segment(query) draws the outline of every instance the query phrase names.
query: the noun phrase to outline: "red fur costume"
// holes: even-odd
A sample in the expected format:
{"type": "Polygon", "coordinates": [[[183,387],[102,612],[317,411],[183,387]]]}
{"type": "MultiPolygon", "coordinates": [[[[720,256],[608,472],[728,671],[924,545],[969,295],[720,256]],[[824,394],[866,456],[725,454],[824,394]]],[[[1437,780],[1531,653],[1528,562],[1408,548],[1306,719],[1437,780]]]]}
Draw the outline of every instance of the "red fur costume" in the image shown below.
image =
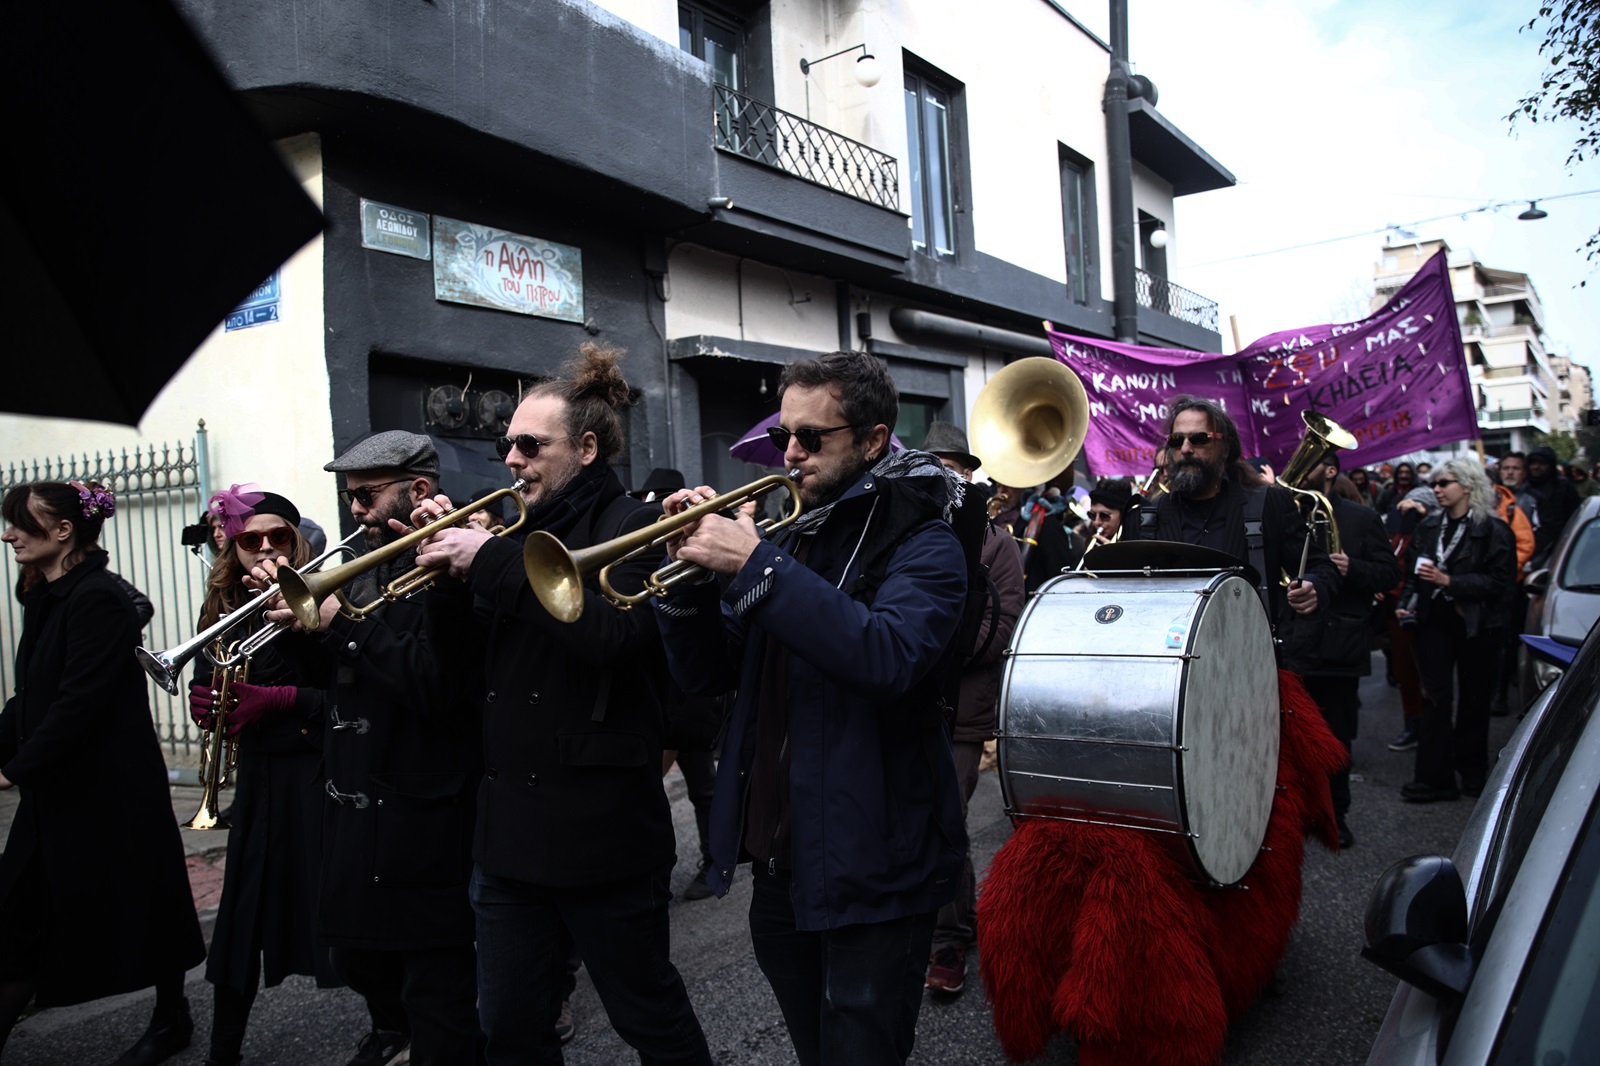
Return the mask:
{"type": "Polygon", "coordinates": [[[977,905],[981,970],[999,1038],[1007,1055],[1016,1062],[1039,1057],[1054,1033],[1065,1029],[1078,1041],[1081,1066],[1208,1066],[1222,1055],[1228,1023],[1249,1005],[1269,980],[1298,918],[1305,836],[1315,836],[1332,850],[1338,845],[1327,775],[1344,764],[1347,756],[1296,675],[1278,672],[1283,709],[1279,777],[1263,851],[1241,883],[1249,889],[1214,889],[1198,886],[1146,831],[1062,821],[1024,818],[990,865],[977,905]]]}

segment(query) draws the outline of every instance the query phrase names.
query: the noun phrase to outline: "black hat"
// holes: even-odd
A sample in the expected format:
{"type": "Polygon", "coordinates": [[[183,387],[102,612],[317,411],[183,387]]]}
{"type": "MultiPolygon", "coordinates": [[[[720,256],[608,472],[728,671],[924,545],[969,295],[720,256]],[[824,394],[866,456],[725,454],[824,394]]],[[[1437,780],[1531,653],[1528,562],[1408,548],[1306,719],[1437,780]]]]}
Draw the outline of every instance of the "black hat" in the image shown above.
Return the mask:
{"type": "Polygon", "coordinates": [[[1132,487],[1125,479],[1104,478],[1100,480],[1094,489],[1089,492],[1090,503],[1098,503],[1120,512],[1127,511],[1132,499],[1132,487]]]}
{"type": "Polygon", "coordinates": [[[289,525],[298,527],[302,518],[295,505],[286,498],[278,494],[270,492],[265,492],[262,499],[254,505],[253,510],[254,515],[268,514],[282,517],[289,525]]]}
{"type": "Polygon", "coordinates": [[[679,470],[668,468],[653,468],[639,491],[640,496],[654,493],[657,497],[666,495],[686,487],[684,475],[679,470]]]}
{"type": "Polygon", "coordinates": [[[429,477],[437,481],[440,469],[439,457],[431,439],[425,435],[401,430],[390,430],[372,434],[353,445],[344,453],[324,466],[324,470],[331,472],[347,472],[395,469],[403,473],[429,477]]]}
{"type": "Polygon", "coordinates": [[[1540,446],[1532,449],[1527,453],[1527,462],[1541,461],[1552,467],[1559,465],[1559,460],[1553,448],[1546,446],[1540,446]]]}
{"type": "Polygon", "coordinates": [[[967,435],[961,428],[951,423],[940,421],[933,421],[929,425],[921,450],[938,455],[949,455],[961,461],[963,465],[971,469],[976,469],[982,465],[981,460],[970,452],[967,435]]]}

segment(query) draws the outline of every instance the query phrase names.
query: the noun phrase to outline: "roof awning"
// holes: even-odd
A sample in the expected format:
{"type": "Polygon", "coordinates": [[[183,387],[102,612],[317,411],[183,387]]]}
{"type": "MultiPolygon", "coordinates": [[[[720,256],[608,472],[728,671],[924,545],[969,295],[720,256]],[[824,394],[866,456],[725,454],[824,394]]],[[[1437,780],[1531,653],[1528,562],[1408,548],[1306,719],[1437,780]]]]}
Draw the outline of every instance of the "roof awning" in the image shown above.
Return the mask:
{"type": "Polygon", "coordinates": [[[1145,100],[1133,99],[1128,102],[1132,157],[1172,185],[1174,197],[1229,187],[1236,184],[1236,178],[1145,100]]]}

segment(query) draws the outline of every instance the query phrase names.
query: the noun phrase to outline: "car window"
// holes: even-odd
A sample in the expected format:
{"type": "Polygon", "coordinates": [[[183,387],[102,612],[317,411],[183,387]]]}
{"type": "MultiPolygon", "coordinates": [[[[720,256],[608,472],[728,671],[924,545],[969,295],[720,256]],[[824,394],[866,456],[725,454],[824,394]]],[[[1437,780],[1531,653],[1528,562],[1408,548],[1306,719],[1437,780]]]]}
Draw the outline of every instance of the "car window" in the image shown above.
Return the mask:
{"type": "Polygon", "coordinates": [[[1472,921],[1474,947],[1481,950],[1509,886],[1513,880],[1565,767],[1600,694],[1600,655],[1580,652],[1571,669],[1561,678],[1556,695],[1539,720],[1525,752],[1509,784],[1509,797],[1505,814],[1485,850],[1486,886],[1474,901],[1472,921]]]}
{"type": "Polygon", "coordinates": [[[1592,806],[1579,846],[1548,909],[1546,922],[1530,953],[1530,962],[1516,993],[1491,1061],[1496,1066],[1570,1064],[1594,1061],[1596,1033],[1600,1033],[1600,820],[1592,806]]]}
{"type": "Polygon", "coordinates": [[[1574,586],[1600,586],[1600,521],[1590,519],[1577,533],[1562,568],[1558,583],[1561,588],[1570,588],[1574,586]]]}

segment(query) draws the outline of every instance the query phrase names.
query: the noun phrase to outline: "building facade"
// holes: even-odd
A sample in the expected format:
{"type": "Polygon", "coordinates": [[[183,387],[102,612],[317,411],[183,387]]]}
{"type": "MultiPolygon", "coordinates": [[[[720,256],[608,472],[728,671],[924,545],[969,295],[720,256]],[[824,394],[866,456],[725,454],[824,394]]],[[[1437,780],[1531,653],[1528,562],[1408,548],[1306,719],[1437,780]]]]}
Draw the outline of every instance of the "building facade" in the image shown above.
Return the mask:
{"type": "Polygon", "coordinates": [[[1374,308],[1387,301],[1432,256],[1442,250],[1447,254],[1455,303],[1473,388],[1484,450],[1491,456],[1534,446],[1534,435],[1576,428],[1577,414],[1565,421],[1562,409],[1562,376],[1545,347],[1545,310],[1527,274],[1488,267],[1469,256],[1455,256],[1443,240],[1386,243],[1376,269],[1374,308]]]}
{"type": "MultiPolygon", "coordinates": [[[[529,0],[243,6],[216,0],[178,0],[178,5],[326,212],[326,231],[271,278],[272,315],[220,327],[133,431],[0,417],[0,459],[138,440],[184,438],[207,419],[212,486],[250,480],[289,494],[330,529],[341,521],[325,460],[372,430],[424,430],[440,441],[446,492],[468,499],[505,483],[493,450],[525,382],[551,374],[588,339],[627,349],[624,370],[637,392],[622,476],[634,483],[658,465],[725,487],[765,473],[731,460],[727,447],[774,408],[778,372],[791,360],[846,347],[885,358],[905,398],[898,434],[913,445],[933,418],[962,422],[981,384],[1010,358],[1049,352],[1039,323],[1098,337],[1115,335],[1113,263],[1132,255],[1138,342],[1220,351],[1216,306],[1167,278],[1176,198],[1233,184],[1232,176],[1159,112],[1148,79],[1127,82],[1129,239],[1119,248],[1112,213],[1114,155],[1103,105],[1113,50],[1054,0],[995,0],[980,16],[956,0],[723,0],[718,4],[656,0],[529,0]]],[[[230,234],[189,235],[224,256],[230,234]]]]}

